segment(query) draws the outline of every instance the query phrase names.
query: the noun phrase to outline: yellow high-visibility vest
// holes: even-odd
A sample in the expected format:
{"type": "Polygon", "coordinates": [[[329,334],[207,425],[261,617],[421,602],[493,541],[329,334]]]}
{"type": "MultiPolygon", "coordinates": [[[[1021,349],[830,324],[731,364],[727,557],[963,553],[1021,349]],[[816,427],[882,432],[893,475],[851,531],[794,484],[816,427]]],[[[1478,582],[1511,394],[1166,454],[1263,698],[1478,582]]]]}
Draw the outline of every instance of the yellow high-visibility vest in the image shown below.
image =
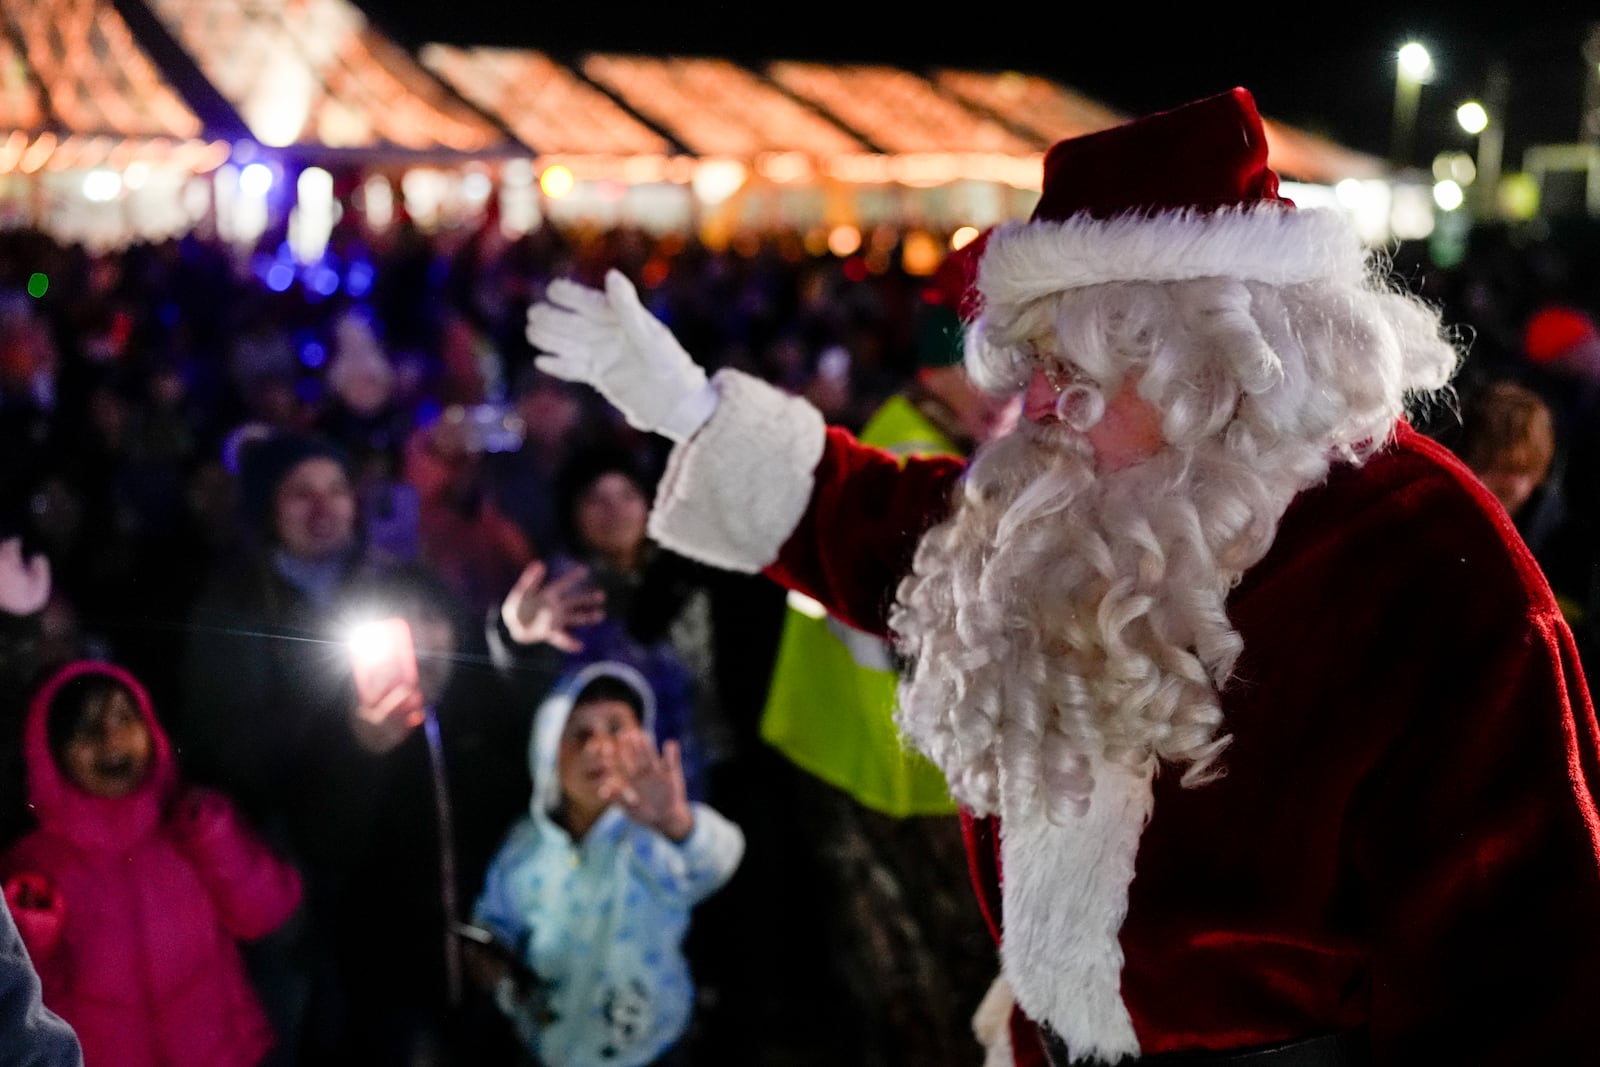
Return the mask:
{"type": "MultiPolygon", "coordinates": [[[[951,814],[957,809],[941,772],[904,743],[893,721],[897,681],[887,643],[828,616],[819,603],[792,592],[761,724],[761,736],[802,769],[847,792],[865,806],[892,816],[951,814]]],[[[862,442],[902,455],[958,455],[961,450],[906,398],[896,394],[875,413],[859,435],[862,442]]]]}

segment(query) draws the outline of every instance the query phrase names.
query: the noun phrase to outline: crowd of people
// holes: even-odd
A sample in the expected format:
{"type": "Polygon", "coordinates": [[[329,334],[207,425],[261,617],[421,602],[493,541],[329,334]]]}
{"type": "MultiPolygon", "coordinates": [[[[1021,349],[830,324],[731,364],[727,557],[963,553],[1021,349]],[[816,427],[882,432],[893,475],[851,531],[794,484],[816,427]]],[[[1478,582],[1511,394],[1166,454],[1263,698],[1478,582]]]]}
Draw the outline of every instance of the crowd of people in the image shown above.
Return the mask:
{"type": "MultiPolygon", "coordinates": [[[[200,236],[95,253],[22,229],[0,234],[0,661],[5,678],[0,813],[6,898],[45,981],[45,1001],[77,1024],[90,1067],[113,1063],[434,1064],[970,1063],[981,1053],[966,1023],[999,965],[973,901],[950,889],[967,878],[959,842],[897,844],[898,826],[954,819],[937,807],[869,815],[762,737],[770,685],[793,608],[766,578],[711,569],[651,541],[645,524],[669,444],[630,426],[592,393],[536,370],[525,315],[558,277],[598,285],[611,267],[634,279],[645,305],[707,368],[741,370],[811,402],[829,423],[859,431],[893,398],[927,382],[926,322],[946,298],[895,260],[810,254],[798,233],[772,232],[725,249],[633,230],[424,233],[404,223],[383,234],[342,226],[323,260],[286,278],[276,235],[248,255],[200,236]],[[345,633],[378,615],[407,619],[419,670],[411,684],[372,697],[356,690],[345,633]]],[[[1421,245],[1396,249],[1394,271],[1471,333],[1457,409],[1439,408],[1420,429],[1454,448],[1497,494],[1548,576],[1587,659],[1599,663],[1600,270],[1592,226],[1576,221],[1543,230],[1486,228],[1459,265],[1436,268],[1421,245]]]]}

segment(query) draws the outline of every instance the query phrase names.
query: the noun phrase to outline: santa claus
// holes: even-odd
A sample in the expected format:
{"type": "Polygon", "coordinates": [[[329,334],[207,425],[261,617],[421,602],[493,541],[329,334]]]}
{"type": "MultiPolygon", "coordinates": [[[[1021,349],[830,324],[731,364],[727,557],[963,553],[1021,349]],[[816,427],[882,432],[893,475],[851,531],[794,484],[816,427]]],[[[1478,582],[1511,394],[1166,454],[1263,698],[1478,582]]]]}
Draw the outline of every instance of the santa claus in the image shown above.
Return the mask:
{"type": "Polygon", "coordinates": [[[1405,407],[1446,388],[1459,359],[1434,310],[1392,285],[1339,212],[1297,209],[1280,194],[1252,97],[1242,89],[1052,147],[1034,217],[993,232],[978,271],[981,311],[968,330],[968,371],[992,392],[1023,392],[1026,420],[971,459],[902,460],[862,446],[799,400],[732,370],[709,380],[614,272],[602,293],[559,282],[530,314],[529,335],[550,374],[591,382],[635,424],[677,440],[650,524],[660,543],[718,566],[767,573],[865,631],[890,634],[908,659],[897,720],[907,740],[941,768],[962,808],[975,884],[999,945],[1002,975],[1015,1001],[990,1057],[1023,1065],[1148,1057],[1161,1064],[1531,1063],[1591,1054],[1600,984],[1600,825],[1592,795],[1600,743],[1570,634],[1541,575],[1496,501],[1447,453],[1408,427],[1405,407]]]}

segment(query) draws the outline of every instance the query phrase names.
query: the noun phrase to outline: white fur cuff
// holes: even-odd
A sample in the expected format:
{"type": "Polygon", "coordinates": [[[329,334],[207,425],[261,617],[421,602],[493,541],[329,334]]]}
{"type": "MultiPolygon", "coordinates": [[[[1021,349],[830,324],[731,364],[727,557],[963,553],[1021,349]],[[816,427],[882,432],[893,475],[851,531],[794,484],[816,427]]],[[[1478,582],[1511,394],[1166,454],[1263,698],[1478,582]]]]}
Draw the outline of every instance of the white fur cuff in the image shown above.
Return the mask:
{"type": "Polygon", "coordinates": [[[1099,1058],[1112,1062],[1141,1050],[1121,994],[1122,951],[1118,935],[1126,912],[1139,841],[1153,805],[1151,772],[1133,772],[1097,759],[1093,767],[1095,784],[1086,813],[1060,826],[1049,822],[1039,804],[1009,802],[1002,780],[1002,969],[1020,1007],[1033,1021],[1050,1026],[1076,1058],[1099,1058]]]}
{"type": "Polygon", "coordinates": [[[693,437],[673,448],[649,521],[649,533],[661,545],[680,554],[723,569],[753,573],[772,563],[805,513],[811,497],[815,468],[821,457],[826,437],[826,423],[813,406],[749,375],[725,369],[712,379],[720,398],[713,416],[693,437]]]}

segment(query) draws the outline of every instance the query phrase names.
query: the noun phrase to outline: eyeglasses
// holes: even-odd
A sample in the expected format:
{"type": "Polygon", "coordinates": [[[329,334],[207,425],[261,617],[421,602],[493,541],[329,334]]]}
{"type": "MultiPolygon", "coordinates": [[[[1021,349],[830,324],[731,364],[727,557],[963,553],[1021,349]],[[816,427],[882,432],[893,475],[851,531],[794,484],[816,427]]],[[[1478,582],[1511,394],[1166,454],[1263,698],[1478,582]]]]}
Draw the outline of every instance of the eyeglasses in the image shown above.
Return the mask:
{"type": "Polygon", "coordinates": [[[1048,383],[1057,395],[1064,394],[1069,388],[1079,385],[1095,385],[1094,381],[1079,368],[1055,356],[1042,353],[1034,355],[1048,383]]]}

